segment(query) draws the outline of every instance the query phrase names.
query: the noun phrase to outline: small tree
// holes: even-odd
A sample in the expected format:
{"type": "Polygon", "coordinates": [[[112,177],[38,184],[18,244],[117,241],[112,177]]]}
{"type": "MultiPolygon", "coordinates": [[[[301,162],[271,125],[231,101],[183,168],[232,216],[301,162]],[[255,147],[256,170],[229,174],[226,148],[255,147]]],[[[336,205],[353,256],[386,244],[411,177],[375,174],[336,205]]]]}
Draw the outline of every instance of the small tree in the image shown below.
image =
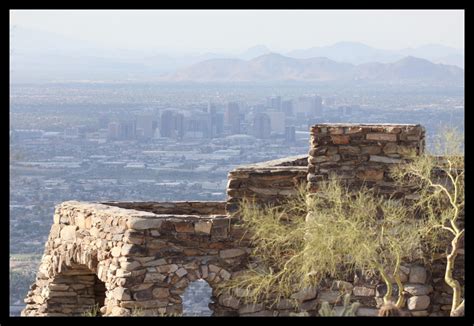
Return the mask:
{"type": "Polygon", "coordinates": [[[364,188],[354,193],[341,186],[335,177],[327,182],[322,184],[320,190],[314,194],[308,194],[300,189],[299,195],[280,207],[259,209],[246,200],[242,203],[240,212],[245,226],[249,229],[255,247],[253,255],[259,259],[251,270],[230,281],[229,288],[244,288],[253,300],[287,297],[295,291],[295,287],[302,288],[319,285],[324,278],[345,277],[356,270],[378,272],[387,286],[387,292],[383,299],[386,303],[392,298],[392,278],[399,286],[398,306],[403,306],[403,287],[399,279],[400,264],[403,259],[413,259],[421,256],[420,245],[421,237],[420,230],[422,222],[409,217],[407,208],[396,200],[379,197],[371,190],[364,188]]]}
{"type": "Polygon", "coordinates": [[[453,289],[453,296],[451,312],[451,316],[464,314],[464,301],[462,297],[462,288],[458,280],[453,277],[454,264],[464,237],[463,217],[464,211],[464,169],[463,138],[461,134],[455,130],[445,130],[435,143],[435,149],[437,156],[426,154],[417,157],[412,163],[399,166],[392,171],[394,178],[404,185],[411,185],[417,190],[413,205],[419,215],[427,221],[424,237],[431,251],[430,257],[436,257],[435,252],[443,245],[446,252],[445,282],[453,289]],[[445,242],[447,238],[450,245],[445,242]]]}

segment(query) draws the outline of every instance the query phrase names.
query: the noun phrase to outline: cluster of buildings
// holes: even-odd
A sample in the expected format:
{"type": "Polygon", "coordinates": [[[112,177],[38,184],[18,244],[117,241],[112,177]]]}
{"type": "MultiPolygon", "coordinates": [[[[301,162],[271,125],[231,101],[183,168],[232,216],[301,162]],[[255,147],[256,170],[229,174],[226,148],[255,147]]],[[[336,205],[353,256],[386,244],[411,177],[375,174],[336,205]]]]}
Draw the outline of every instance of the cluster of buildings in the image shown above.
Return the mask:
{"type": "Polygon", "coordinates": [[[334,107],[335,101],[332,97],[324,100],[319,96],[304,96],[293,99],[282,100],[281,96],[268,97],[265,103],[250,106],[243,102],[229,102],[225,105],[218,106],[210,102],[201,108],[191,109],[166,108],[154,109],[131,116],[114,119],[108,122],[106,117],[102,117],[101,124],[107,123],[107,140],[150,140],[164,137],[179,140],[194,139],[198,138],[211,139],[234,135],[249,135],[259,139],[268,139],[273,136],[282,137],[289,143],[296,140],[295,132],[299,129],[304,129],[313,122],[320,122],[331,115],[339,117],[351,117],[353,110],[353,106],[344,106],[334,107]]]}

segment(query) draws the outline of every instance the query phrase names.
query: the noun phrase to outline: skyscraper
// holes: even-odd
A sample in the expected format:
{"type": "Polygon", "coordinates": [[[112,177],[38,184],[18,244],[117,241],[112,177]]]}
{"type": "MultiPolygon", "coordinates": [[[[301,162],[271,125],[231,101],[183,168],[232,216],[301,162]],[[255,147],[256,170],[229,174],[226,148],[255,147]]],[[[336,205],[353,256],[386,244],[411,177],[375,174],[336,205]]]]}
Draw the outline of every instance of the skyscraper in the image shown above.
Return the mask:
{"type": "Polygon", "coordinates": [[[161,137],[167,137],[172,138],[170,137],[175,137],[175,129],[174,112],[170,110],[166,110],[162,112],[161,116],[160,131],[161,137]]]}
{"type": "Polygon", "coordinates": [[[263,139],[267,139],[270,138],[271,132],[271,121],[269,116],[265,113],[257,113],[254,117],[253,125],[252,132],[253,130],[253,135],[257,138],[263,139]]]}
{"type": "Polygon", "coordinates": [[[226,114],[225,116],[226,124],[229,128],[230,134],[240,134],[240,111],[238,103],[234,102],[229,102],[226,109],[226,114]]]}
{"type": "Polygon", "coordinates": [[[153,123],[153,116],[150,114],[144,114],[140,115],[137,115],[136,120],[136,125],[137,131],[140,130],[142,135],[145,139],[149,139],[153,137],[154,132],[153,123]]]}

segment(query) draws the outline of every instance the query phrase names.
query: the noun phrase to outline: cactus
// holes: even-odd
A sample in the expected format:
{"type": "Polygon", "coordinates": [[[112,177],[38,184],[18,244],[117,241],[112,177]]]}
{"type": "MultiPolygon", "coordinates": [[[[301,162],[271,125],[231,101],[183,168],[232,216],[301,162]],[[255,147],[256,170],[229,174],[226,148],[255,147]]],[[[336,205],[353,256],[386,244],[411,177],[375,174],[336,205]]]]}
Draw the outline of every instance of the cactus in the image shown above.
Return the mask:
{"type": "Polygon", "coordinates": [[[319,311],[319,315],[324,317],[331,316],[356,316],[357,309],[359,308],[360,304],[359,302],[355,302],[351,304],[350,303],[350,294],[346,294],[344,297],[343,302],[343,308],[342,310],[331,308],[328,302],[323,302],[319,311]]]}

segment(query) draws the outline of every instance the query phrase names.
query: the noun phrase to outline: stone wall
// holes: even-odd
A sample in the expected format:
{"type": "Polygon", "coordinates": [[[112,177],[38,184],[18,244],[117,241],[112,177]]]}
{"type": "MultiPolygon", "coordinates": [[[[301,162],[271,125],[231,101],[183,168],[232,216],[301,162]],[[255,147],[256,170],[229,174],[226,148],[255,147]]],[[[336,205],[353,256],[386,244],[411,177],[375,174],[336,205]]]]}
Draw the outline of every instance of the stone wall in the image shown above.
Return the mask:
{"type": "Polygon", "coordinates": [[[102,204],[128,209],[132,209],[150,212],[157,214],[183,214],[206,215],[226,215],[226,201],[176,201],[174,202],[103,202],[102,204]]]}
{"type": "Polygon", "coordinates": [[[296,186],[306,181],[307,171],[307,155],[291,157],[249,165],[239,167],[229,172],[228,176],[227,193],[227,204],[226,209],[229,214],[235,213],[238,208],[239,203],[243,198],[253,199],[257,205],[272,204],[276,204],[296,193],[296,186]]]}
{"type": "Polygon", "coordinates": [[[390,176],[390,168],[395,164],[407,162],[414,157],[423,153],[425,145],[425,129],[419,125],[328,124],[319,124],[311,127],[311,135],[308,162],[308,173],[307,177],[309,189],[317,192],[319,182],[326,180],[333,175],[341,179],[351,188],[356,189],[364,185],[375,188],[383,194],[404,194],[407,190],[395,185],[390,176]]]}
{"type": "MultiPolygon", "coordinates": [[[[355,189],[364,184],[375,187],[383,193],[405,195],[412,189],[401,189],[394,184],[389,175],[390,166],[410,160],[424,151],[424,128],[418,125],[384,125],[320,124],[311,128],[311,142],[309,155],[287,158],[240,167],[230,172],[227,190],[228,202],[122,202],[88,203],[72,201],[62,203],[56,207],[52,226],[36,279],[25,300],[26,307],[22,312],[23,316],[52,316],[89,314],[97,305],[99,314],[105,316],[140,316],[181,315],[183,311],[183,294],[191,282],[202,279],[212,287],[212,302],[209,306],[214,316],[283,316],[304,312],[315,317],[322,301],[327,301],[339,307],[344,293],[349,293],[362,304],[357,313],[360,317],[376,315],[386,289],[384,284],[376,276],[357,273],[345,280],[325,280],[318,288],[298,289],[288,298],[283,298],[276,306],[266,302],[245,304],[245,292],[242,288],[222,295],[219,291],[220,285],[258,263],[258,257],[251,257],[251,245],[246,232],[235,213],[242,198],[252,198],[257,205],[277,204],[296,193],[295,186],[307,181],[310,191],[318,191],[318,182],[329,178],[333,172],[355,189]]],[[[444,261],[440,260],[427,267],[420,262],[404,262],[400,275],[407,294],[407,304],[403,309],[411,316],[449,315],[451,290],[443,280],[444,261]]],[[[455,276],[464,284],[464,249],[460,250],[455,276]]]]}

